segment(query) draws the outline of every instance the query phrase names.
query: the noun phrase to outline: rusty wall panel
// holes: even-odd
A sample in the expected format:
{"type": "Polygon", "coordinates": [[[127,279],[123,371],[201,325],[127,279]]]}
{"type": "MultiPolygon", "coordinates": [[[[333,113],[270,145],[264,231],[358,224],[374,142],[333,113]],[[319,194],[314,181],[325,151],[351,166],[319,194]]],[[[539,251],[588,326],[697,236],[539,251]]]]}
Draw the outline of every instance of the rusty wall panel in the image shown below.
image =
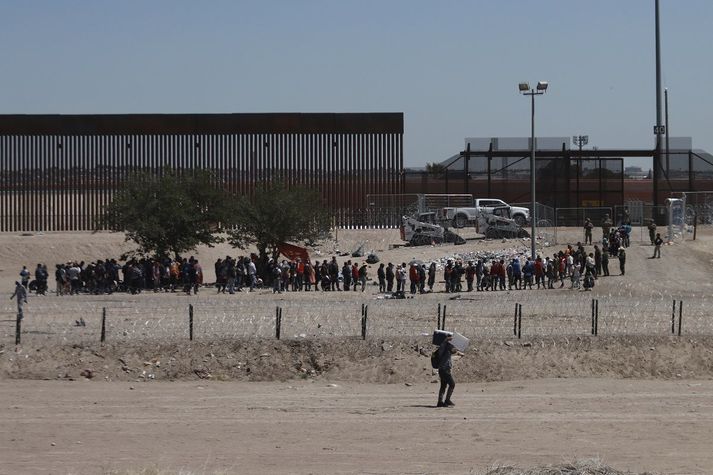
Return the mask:
{"type": "MultiPolygon", "coordinates": [[[[337,225],[362,225],[367,194],[399,193],[402,189],[402,125],[395,131],[385,130],[375,133],[377,120],[348,125],[338,121],[322,132],[313,128],[316,123],[286,126],[284,121],[277,130],[258,130],[254,132],[198,133],[205,125],[195,126],[190,133],[160,133],[164,124],[155,131],[129,127],[125,133],[98,133],[107,129],[112,121],[101,119],[101,123],[77,125],[76,116],[52,133],[38,133],[46,126],[66,116],[40,117],[34,122],[26,118],[8,126],[8,116],[0,116],[0,163],[3,167],[0,197],[0,231],[78,230],[93,229],[96,217],[132,171],[149,171],[157,175],[166,165],[186,172],[196,168],[206,168],[214,172],[215,183],[236,194],[253,194],[255,187],[268,180],[282,180],[289,186],[301,184],[318,191],[334,213],[337,225]],[[22,122],[28,127],[20,134],[9,134],[9,130],[20,130],[22,122]]],[[[94,116],[83,116],[89,123],[94,116]]]]}

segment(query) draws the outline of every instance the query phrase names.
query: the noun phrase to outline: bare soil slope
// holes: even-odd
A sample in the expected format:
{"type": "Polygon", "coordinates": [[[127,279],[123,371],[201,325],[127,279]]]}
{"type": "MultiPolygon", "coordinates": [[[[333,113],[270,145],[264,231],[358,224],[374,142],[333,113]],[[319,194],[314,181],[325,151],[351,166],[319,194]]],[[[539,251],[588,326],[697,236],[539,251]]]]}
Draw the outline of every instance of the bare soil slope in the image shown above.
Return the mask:
{"type": "Polygon", "coordinates": [[[534,466],[595,457],[622,471],[706,475],[713,472],[710,442],[713,431],[713,383],[709,381],[640,381],[600,379],[544,380],[459,384],[454,397],[456,408],[434,409],[436,384],[382,385],[320,381],[255,383],[180,382],[151,384],[23,381],[0,384],[0,420],[0,474],[64,473],[89,474],[155,467],[175,473],[276,473],[477,474],[499,465],[534,466]]]}

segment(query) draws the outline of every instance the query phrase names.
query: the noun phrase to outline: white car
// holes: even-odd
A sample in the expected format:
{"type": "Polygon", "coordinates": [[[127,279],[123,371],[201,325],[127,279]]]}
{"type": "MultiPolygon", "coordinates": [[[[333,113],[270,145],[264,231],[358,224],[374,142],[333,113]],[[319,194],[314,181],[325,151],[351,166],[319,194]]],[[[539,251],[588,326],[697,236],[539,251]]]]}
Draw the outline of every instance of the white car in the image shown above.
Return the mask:
{"type": "Polygon", "coordinates": [[[530,211],[528,208],[512,206],[499,199],[493,199],[490,198],[486,199],[475,199],[474,204],[475,208],[490,213],[495,207],[510,207],[510,214],[512,218],[518,225],[522,226],[529,222],[530,215],[530,211]]]}
{"type": "Polygon", "coordinates": [[[509,208],[511,218],[520,226],[524,226],[529,220],[530,216],[530,212],[528,208],[511,206],[499,199],[486,198],[488,199],[474,199],[474,207],[446,207],[441,209],[438,214],[439,219],[450,221],[455,228],[462,228],[467,225],[476,223],[481,213],[485,213],[492,214],[495,208],[509,208]]]}

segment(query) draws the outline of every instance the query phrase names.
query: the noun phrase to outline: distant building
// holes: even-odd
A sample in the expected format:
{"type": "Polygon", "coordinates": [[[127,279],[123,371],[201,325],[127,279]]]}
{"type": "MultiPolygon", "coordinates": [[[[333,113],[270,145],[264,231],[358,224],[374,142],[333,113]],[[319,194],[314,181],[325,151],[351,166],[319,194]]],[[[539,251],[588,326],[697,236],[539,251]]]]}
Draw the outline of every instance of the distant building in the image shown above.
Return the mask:
{"type": "Polygon", "coordinates": [[[650,176],[648,176],[647,172],[644,172],[641,167],[635,166],[629,166],[624,168],[624,173],[625,179],[650,179],[650,176]]]}

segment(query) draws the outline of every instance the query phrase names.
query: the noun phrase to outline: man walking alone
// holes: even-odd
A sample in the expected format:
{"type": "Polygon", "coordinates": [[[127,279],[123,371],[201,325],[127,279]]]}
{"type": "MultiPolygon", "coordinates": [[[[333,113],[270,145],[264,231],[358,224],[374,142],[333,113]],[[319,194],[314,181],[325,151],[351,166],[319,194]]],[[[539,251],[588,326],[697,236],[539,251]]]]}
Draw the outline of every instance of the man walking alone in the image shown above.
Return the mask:
{"type": "Polygon", "coordinates": [[[15,283],[15,289],[10,299],[11,301],[14,297],[17,302],[17,310],[18,318],[21,319],[23,318],[23,307],[27,302],[27,291],[23,285],[17,281],[15,283]]]}
{"type": "Polygon", "coordinates": [[[464,355],[456,349],[451,342],[453,337],[450,334],[441,344],[438,349],[438,354],[439,366],[438,370],[440,381],[440,385],[438,397],[437,407],[448,407],[455,406],[451,399],[452,394],[456,385],[451,373],[452,364],[451,359],[451,354],[464,355]]]}

